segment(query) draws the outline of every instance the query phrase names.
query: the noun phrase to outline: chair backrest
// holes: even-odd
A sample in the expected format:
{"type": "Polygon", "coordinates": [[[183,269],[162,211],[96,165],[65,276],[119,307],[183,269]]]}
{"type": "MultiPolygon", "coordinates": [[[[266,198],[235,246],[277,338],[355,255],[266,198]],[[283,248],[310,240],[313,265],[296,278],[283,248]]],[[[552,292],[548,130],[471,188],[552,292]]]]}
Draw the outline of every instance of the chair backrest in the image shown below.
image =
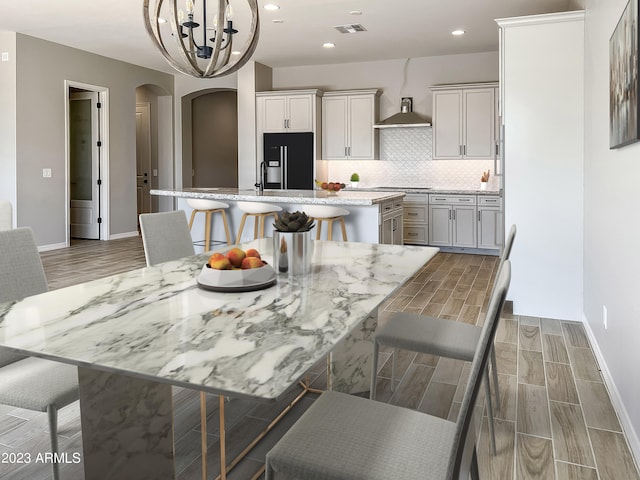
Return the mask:
{"type": "Polygon", "coordinates": [[[147,266],[152,266],[161,263],[193,255],[195,252],[190,233],[185,212],[181,210],[168,212],[141,214],[139,218],[147,266]]]}
{"type": "Polygon", "coordinates": [[[13,223],[12,210],[12,206],[10,202],[6,200],[0,200],[0,231],[12,229],[13,223]]]}
{"type": "MultiPolygon", "coordinates": [[[[26,297],[46,292],[48,288],[45,274],[32,230],[26,226],[18,229],[0,231],[0,303],[18,301],[26,297]]],[[[0,348],[0,367],[21,359],[25,357],[0,348]]]]}
{"type": "Polygon", "coordinates": [[[502,264],[505,260],[509,260],[514,241],[517,231],[516,225],[512,224],[505,240],[503,248],[500,257],[500,261],[502,264]]]}
{"type": "Polygon", "coordinates": [[[497,275],[494,289],[489,304],[486,317],[479,340],[471,367],[471,371],[458,418],[456,428],[456,435],[449,470],[448,479],[457,479],[466,468],[468,459],[467,438],[472,427],[472,420],[475,405],[483,378],[483,373],[486,368],[491,349],[509,286],[511,277],[511,265],[509,260],[505,260],[502,265],[497,275]]]}

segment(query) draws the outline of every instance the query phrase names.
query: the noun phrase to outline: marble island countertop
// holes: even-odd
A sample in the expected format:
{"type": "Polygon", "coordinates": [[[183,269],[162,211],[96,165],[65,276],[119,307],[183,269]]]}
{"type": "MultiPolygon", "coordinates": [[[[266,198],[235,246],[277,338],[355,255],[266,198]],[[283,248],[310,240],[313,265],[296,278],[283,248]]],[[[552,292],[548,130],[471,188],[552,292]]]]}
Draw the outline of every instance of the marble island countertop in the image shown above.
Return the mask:
{"type": "MultiPolygon", "coordinates": [[[[308,369],[373,312],[381,302],[436,254],[436,248],[316,241],[311,274],[303,277],[278,276],[277,284],[265,290],[240,293],[219,293],[202,290],[196,286],[196,278],[209,254],[200,255],[137,270],[33,296],[18,302],[0,304],[0,345],[36,356],[119,374],[218,393],[276,400],[308,369]]],[[[268,262],[272,256],[272,239],[261,239],[240,246],[257,248],[268,262]]]]}
{"type": "Polygon", "coordinates": [[[401,191],[390,191],[386,192],[361,189],[344,190],[331,194],[323,190],[266,190],[261,192],[254,190],[245,190],[230,188],[185,188],[172,190],[155,189],[150,191],[152,195],[179,197],[177,198],[195,198],[217,200],[242,201],[256,201],[270,203],[316,204],[367,206],[379,204],[389,200],[401,198],[406,194],[401,191]]]}

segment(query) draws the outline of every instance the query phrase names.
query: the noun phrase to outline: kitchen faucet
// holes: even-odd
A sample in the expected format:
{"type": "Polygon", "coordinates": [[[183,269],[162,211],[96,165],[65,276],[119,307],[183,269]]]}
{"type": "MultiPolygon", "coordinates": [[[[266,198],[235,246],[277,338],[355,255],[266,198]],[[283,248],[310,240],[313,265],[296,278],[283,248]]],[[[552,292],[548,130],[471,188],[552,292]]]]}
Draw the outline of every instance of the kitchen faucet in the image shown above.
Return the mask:
{"type": "Polygon", "coordinates": [[[263,160],[260,164],[260,177],[259,182],[256,183],[255,186],[261,192],[265,191],[264,190],[264,185],[266,174],[266,164],[263,160]]]}

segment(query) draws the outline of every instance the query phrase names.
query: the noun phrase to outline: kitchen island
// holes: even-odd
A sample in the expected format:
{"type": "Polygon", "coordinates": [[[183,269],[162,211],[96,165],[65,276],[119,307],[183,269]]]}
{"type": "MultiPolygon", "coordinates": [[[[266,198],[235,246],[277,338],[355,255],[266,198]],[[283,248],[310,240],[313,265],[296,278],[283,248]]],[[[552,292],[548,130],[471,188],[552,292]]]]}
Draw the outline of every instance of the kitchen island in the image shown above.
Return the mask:
{"type": "MultiPolygon", "coordinates": [[[[262,191],[225,188],[187,188],[171,190],[151,190],[152,195],[175,197],[177,201],[176,209],[184,210],[190,217],[192,209],[185,201],[190,198],[222,201],[230,205],[227,215],[234,242],[235,241],[242,214],[236,203],[242,201],[273,203],[288,211],[304,211],[306,205],[325,205],[338,206],[349,210],[350,215],[345,218],[349,241],[372,243],[385,243],[402,244],[402,200],[405,194],[397,191],[391,192],[355,191],[351,190],[341,191],[331,194],[323,190],[268,190],[262,191]]],[[[201,215],[197,215],[192,230],[192,237],[196,243],[204,237],[204,220],[201,215]]],[[[223,227],[219,219],[214,219],[212,229],[212,239],[217,240],[224,239],[223,227]]],[[[241,241],[247,241],[253,238],[252,226],[249,222],[245,227],[241,241]]],[[[273,226],[267,221],[265,236],[272,236],[273,226]]],[[[337,231],[333,239],[341,239],[337,231]]]]}

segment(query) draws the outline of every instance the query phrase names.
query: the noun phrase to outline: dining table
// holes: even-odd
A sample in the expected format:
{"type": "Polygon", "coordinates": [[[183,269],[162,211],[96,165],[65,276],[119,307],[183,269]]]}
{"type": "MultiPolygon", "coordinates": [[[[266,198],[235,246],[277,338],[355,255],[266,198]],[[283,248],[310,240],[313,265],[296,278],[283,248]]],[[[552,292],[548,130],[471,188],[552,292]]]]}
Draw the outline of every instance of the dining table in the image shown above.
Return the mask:
{"type": "MultiPolygon", "coordinates": [[[[251,291],[211,291],[199,285],[198,278],[211,253],[204,253],[63,288],[0,305],[0,347],[33,356],[78,366],[84,473],[86,480],[125,479],[175,479],[173,427],[172,385],[218,395],[223,407],[225,397],[242,397],[276,403],[318,362],[328,357],[328,388],[350,393],[369,391],[372,345],[379,306],[436,255],[438,248],[331,241],[312,241],[311,270],[305,275],[278,274],[274,285],[251,291]]],[[[238,245],[242,249],[256,248],[268,264],[273,261],[273,240],[269,237],[238,245]]],[[[225,478],[228,468],[221,468],[221,478],[225,478]]]]}

